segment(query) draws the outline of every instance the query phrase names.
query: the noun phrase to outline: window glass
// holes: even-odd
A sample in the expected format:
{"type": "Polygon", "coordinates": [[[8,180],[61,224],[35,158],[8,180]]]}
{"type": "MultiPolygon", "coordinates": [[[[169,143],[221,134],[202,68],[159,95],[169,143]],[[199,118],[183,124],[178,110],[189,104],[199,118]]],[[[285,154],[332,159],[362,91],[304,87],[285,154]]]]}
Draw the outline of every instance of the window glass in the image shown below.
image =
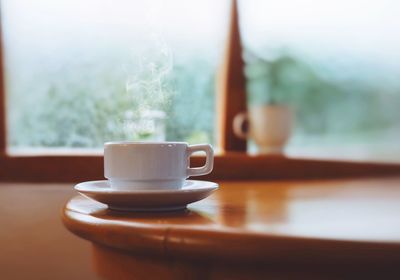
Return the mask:
{"type": "Polygon", "coordinates": [[[292,106],[296,112],[294,129],[286,150],[287,154],[295,156],[393,161],[400,160],[400,146],[398,142],[400,134],[400,37],[398,33],[400,26],[400,3],[389,0],[371,1],[351,0],[329,1],[291,0],[275,1],[248,0],[240,2],[240,21],[245,53],[248,96],[251,106],[262,105],[283,104],[292,106]]]}
{"type": "Polygon", "coordinates": [[[58,0],[7,0],[2,2],[7,107],[8,146],[15,149],[55,147],[99,148],[108,140],[163,140],[214,143],[215,104],[215,76],[225,40],[228,1],[211,1],[157,0],[145,1],[123,0],[58,0]]]}

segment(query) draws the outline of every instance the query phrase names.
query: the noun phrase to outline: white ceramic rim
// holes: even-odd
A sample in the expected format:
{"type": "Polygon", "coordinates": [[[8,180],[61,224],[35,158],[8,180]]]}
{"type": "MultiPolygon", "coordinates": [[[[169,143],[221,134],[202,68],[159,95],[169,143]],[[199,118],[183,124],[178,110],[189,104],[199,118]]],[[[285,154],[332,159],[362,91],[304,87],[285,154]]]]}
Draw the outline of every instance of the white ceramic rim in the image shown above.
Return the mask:
{"type": "Polygon", "coordinates": [[[195,192],[208,190],[213,191],[219,188],[219,184],[214,182],[209,181],[193,180],[186,180],[185,182],[191,183],[196,185],[200,184],[204,185],[199,187],[193,188],[189,188],[191,187],[185,189],[184,187],[179,189],[164,189],[156,190],[158,189],[146,190],[141,189],[139,190],[124,190],[112,189],[111,187],[107,188],[99,187],[95,189],[89,189],[81,186],[87,184],[102,184],[107,183],[109,187],[109,183],[108,180],[98,180],[94,181],[89,181],[80,183],[74,186],[74,189],[79,192],[86,193],[92,193],[96,194],[100,193],[104,193],[121,194],[121,195],[128,194],[144,194],[155,193],[159,194],[166,193],[170,193],[195,192]]]}

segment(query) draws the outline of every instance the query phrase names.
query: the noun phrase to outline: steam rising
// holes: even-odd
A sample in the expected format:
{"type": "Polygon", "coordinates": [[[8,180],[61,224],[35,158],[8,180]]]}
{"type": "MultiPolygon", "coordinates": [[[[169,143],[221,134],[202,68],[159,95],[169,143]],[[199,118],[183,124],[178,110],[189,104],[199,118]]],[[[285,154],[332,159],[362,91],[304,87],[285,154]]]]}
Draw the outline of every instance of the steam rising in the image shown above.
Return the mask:
{"type": "Polygon", "coordinates": [[[132,55],[131,64],[127,71],[126,92],[133,105],[131,110],[125,111],[124,129],[128,137],[138,138],[149,137],[153,140],[165,140],[165,130],[164,119],[173,94],[171,76],[173,68],[173,58],[172,53],[165,41],[160,38],[157,34],[151,34],[146,43],[141,44],[142,48],[132,50],[132,55]]]}

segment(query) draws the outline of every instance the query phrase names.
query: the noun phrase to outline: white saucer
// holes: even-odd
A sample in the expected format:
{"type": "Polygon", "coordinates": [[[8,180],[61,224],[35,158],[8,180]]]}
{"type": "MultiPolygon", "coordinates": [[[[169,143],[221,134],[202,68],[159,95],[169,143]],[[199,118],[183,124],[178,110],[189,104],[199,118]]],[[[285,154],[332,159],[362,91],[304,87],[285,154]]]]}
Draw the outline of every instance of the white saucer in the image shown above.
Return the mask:
{"type": "Polygon", "coordinates": [[[186,208],[187,204],[195,202],[205,198],[218,188],[218,184],[206,181],[190,180],[186,180],[183,187],[180,189],[164,190],[131,190],[133,191],[111,189],[107,180],[100,181],[90,181],[77,184],[74,188],[81,194],[89,198],[108,205],[109,208],[113,210],[128,211],[165,211],[180,210],[186,208]]]}

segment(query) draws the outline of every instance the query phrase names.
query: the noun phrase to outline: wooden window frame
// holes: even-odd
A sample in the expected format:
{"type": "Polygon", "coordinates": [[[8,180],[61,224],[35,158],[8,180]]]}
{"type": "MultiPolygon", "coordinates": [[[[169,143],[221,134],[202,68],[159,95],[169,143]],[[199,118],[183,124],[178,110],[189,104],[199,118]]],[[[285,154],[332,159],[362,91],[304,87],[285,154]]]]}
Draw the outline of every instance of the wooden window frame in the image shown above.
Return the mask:
{"type": "MultiPolygon", "coordinates": [[[[279,156],[251,156],[246,153],[246,142],[236,137],[232,129],[232,123],[234,116],[238,113],[246,110],[246,102],[245,79],[243,71],[242,49],[238,19],[237,0],[232,0],[230,21],[225,52],[221,69],[218,74],[217,105],[216,111],[218,117],[217,124],[219,135],[218,144],[221,150],[221,154],[215,157],[215,167],[212,174],[202,177],[203,179],[224,180],[251,180],[274,179],[313,179],[361,176],[400,175],[400,164],[394,164],[329,160],[295,159],[279,156]]],[[[29,182],[75,182],[87,180],[103,179],[103,157],[98,155],[50,155],[28,156],[12,156],[7,154],[6,101],[4,79],[3,46],[2,36],[0,36],[0,104],[0,181],[29,182]]],[[[204,157],[195,157],[191,159],[193,166],[198,166],[204,161],[204,157]]]]}

